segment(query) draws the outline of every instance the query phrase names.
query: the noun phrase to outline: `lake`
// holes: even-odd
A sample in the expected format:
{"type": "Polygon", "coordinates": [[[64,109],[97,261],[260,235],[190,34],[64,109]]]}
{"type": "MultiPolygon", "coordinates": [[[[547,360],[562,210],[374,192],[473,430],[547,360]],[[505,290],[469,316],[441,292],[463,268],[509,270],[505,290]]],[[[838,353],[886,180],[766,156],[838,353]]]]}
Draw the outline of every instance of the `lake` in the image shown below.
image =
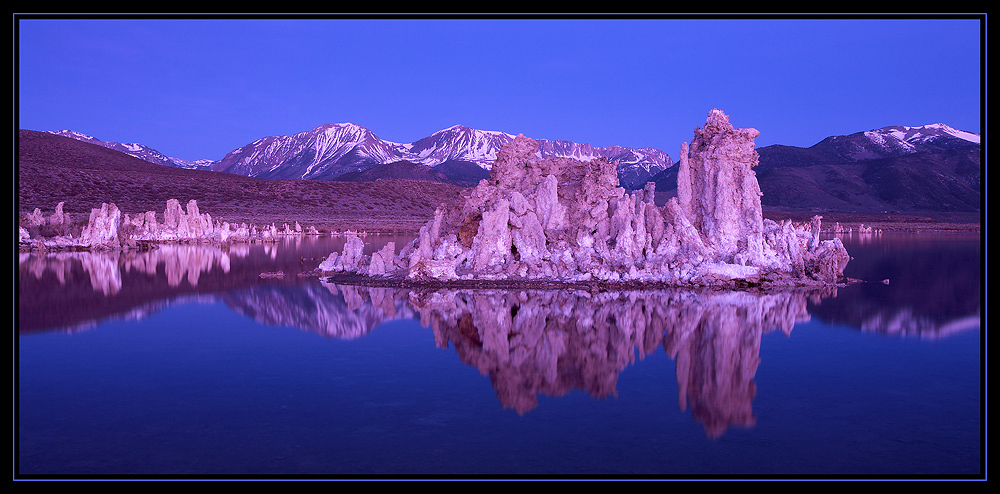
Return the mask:
{"type": "MultiPolygon", "coordinates": [[[[737,292],[677,290],[598,292],[563,290],[404,290],[337,285],[315,277],[298,277],[344,243],[336,237],[298,237],[273,244],[234,245],[225,250],[197,245],[163,246],[155,251],[111,256],[82,253],[19,254],[15,352],[15,478],[527,478],[985,478],[981,238],[975,234],[888,234],[842,237],[853,258],[845,274],[866,282],[821,291],[737,292]]],[[[411,237],[369,236],[369,253],[391,239],[399,247],[411,237]]]]}

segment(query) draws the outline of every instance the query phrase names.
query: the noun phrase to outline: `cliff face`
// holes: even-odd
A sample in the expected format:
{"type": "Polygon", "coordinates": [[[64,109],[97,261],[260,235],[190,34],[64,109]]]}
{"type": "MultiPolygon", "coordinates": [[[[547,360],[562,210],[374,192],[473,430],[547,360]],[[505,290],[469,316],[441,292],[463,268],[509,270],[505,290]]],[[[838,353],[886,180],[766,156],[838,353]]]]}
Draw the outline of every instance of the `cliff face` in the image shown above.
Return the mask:
{"type": "Polygon", "coordinates": [[[678,173],[678,195],[662,207],[655,206],[652,188],[630,193],[620,186],[614,165],[602,158],[584,162],[566,158],[537,158],[537,142],[520,135],[501,149],[488,179],[468,191],[461,207],[437,209],[434,219],[421,228],[419,237],[389,262],[382,258],[374,265],[356,246],[342,256],[335,253],[320,268],[327,272],[348,271],[377,276],[404,276],[411,279],[454,280],[496,280],[619,281],[698,285],[740,282],[755,284],[837,283],[850,257],[839,240],[819,241],[820,217],[803,229],[788,222],[778,223],[762,218],[759,186],[752,168],[758,163],[754,147],[755,129],[734,129],[724,113],[713,109],[702,128],[697,129],[691,145],[683,145],[678,173]]]}

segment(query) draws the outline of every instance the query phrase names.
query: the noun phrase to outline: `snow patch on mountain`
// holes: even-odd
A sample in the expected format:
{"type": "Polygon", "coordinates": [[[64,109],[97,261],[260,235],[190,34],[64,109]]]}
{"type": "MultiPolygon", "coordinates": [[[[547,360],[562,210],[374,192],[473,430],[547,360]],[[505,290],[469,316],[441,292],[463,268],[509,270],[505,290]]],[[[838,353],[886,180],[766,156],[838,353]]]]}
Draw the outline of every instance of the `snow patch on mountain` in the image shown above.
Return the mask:
{"type": "Polygon", "coordinates": [[[879,135],[886,139],[890,139],[896,142],[905,143],[912,145],[931,142],[943,138],[955,138],[975,143],[980,145],[980,135],[969,132],[958,130],[942,123],[936,123],[917,127],[903,126],[890,126],[865,133],[871,137],[879,135]]]}
{"type": "MultiPolygon", "coordinates": [[[[205,160],[191,161],[169,158],[148,147],[137,144],[106,143],[74,131],[58,131],[63,135],[118,150],[153,162],[176,167],[205,169],[266,178],[330,179],[342,174],[403,160],[431,167],[452,161],[472,162],[489,172],[500,149],[515,138],[514,134],[498,131],[472,129],[462,125],[454,125],[411,143],[400,143],[383,140],[362,125],[347,122],[321,125],[313,129],[288,136],[267,136],[232,151],[219,161],[205,160]]],[[[581,160],[591,160],[603,157],[619,163],[621,180],[626,187],[641,186],[647,177],[675,164],[667,153],[650,148],[636,149],[618,146],[600,147],[563,140],[539,139],[538,158],[560,157],[581,160]]]]}
{"type": "Polygon", "coordinates": [[[907,154],[916,152],[916,146],[902,138],[898,138],[896,132],[886,132],[882,130],[865,131],[864,134],[872,143],[881,148],[886,149],[890,149],[900,154],[907,154]]]}
{"type": "Polygon", "coordinates": [[[57,131],[49,131],[49,133],[62,136],[67,137],[73,138],[78,140],[96,142],[102,142],[96,138],[82,133],[77,131],[69,130],[59,130],[57,131]]]}
{"type": "Polygon", "coordinates": [[[916,127],[904,126],[890,126],[849,135],[828,137],[825,141],[834,146],[840,154],[852,161],[860,161],[879,158],[902,156],[931,150],[947,149],[980,143],[979,135],[956,129],[941,123],[916,127]]]}
{"type": "Polygon", "coordinates": [[[136,143],[105,142],[91,136],[72,130],[60,130],[58,131],[49,131],[49,133],[86,142],[128,154],[146,161],[167,166],[191,169],[210,169],[213,160],[187,160],[169,157],[150,147],[136,143]]]}
{"type": "MultiPolygon", "coordinates": [[[[411,143],[385,141],[361,125],[345,122],[321,125],[313,129],[286,136],[267,136],[232,151],[220,160],[182,160],[165,156],[154,149],[138,144],[107,143],[77,131],[61,130],[53,133],[114,149],[148,161],[174,167],[220,171],[248,176],[273,179],[284,178],[330,180],[346,173],[362,171],[376,166],[402,161],[433,167],[446,163],[468,162],[490,171],[501,147],[515,139],[515,135],[506,132],[474,129],[461,125],[454,125],[411,143]]],[[[846,136],[829,137],[828,141],[853,161],[915,153],[927,144],[951,146],[956,138],[979,145],[979,135],[937,123],[918,127],[891,126],[846,136]]],[[[622,186],[629,189],[641,188],[653,175],[676,165],[667,153],[653,148],[632,148],[620,146],[597,147],[565,140],[534,139],[538,144],[536,158],[569,158],[582,161],[604,158],[617,163],[619,178],[622,186]]]]}

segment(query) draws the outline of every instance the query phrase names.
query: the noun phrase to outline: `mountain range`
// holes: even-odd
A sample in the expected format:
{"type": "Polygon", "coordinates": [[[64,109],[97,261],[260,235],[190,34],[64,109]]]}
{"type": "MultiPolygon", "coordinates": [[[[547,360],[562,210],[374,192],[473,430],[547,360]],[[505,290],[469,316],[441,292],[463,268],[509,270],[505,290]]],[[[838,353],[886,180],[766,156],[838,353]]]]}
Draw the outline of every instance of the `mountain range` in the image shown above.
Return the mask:
{"type": "MultiPolygon", "coordinates": [[[[418,167],[432,168],[449,180],[464,185],[473,185],[486,178],[500,148],[516,136],[505,132],[478,130],[459,125],[447,128],[411,143],[398,143],[384,140],[365,127],[351,123],[323,124],[311,130],[288,136],[267,136],[232,151],[220,160],[205,160],[191,161],[172,158],[144,145],[104,142],[76,131],[62,130],[53,133],[108,147],[156,163],[183,168],[209,170],[268,179],[340,180],[347,173],[346,180],[356,180],[359,173],[381,166],[405,161],[418,167]]],[[[627,188],[641,188],[651,176],[675,164],[667,153],[651,148],[638,149],[619,146],[599,147],[562,140],[538,139],[540,157],[562,157],[585,160],[601,157],[618,162],[620,182],[627,188]]],[[[391,176],[383,171],[373,171],[366,176],[391,176]]],[[[410,165],[411,173],[435,176],[428,171],[418,172],[410,165]]]]}
{"type": "MultiPolygon", "coordinates": [[[[757,148],[760,163],[754,169],[763,194],[762,206],[785,210],[860,212],[979,212],[981,207],[981,151],[980,136],[938,123],[918,127],[892,126],[845,135],[828,137],[810,147],[774,145],[757,148]]],[[[671,167],[650,178],[658,191],[676,190],[677,167],[671,167]]]]}
{"type": "MultiPolygon", "coordinates": [[[[760,158],[756,171],[765,206],[796,210],[872,212],[949,211],[979,211],[981,206],[980,157],[980,136],[939,123],[917,127],[893,126],[827,138],[808,148],[774,145],[757,148],[760,158]]],[[[382,178],[413,178],[469,186],[486,177],[499,149],[516,136],[505,132],[476,130],[458,124],[411,143],[399,143],[383,140],[365,127],[351,123],[329,124],[289,136],[267,136],[232,151],[221,159],[189,161],[172,158],[144,145],[107,142],[70,130],[50,132],[99,145],[155,163],[180,168],[213,171],[266,179],[296,179],[330,181],[372,181],[382,178]]],[[[653,148],[599,147],[562,140],[537,139],[539,157],[566,157],[585,161],[601,157],[618,162],[619,182],[627,189],[640,189],[648,182],[655,182],[657,191],[669,193],[676,190],[676,165],[667,153],[653,148]]]]}

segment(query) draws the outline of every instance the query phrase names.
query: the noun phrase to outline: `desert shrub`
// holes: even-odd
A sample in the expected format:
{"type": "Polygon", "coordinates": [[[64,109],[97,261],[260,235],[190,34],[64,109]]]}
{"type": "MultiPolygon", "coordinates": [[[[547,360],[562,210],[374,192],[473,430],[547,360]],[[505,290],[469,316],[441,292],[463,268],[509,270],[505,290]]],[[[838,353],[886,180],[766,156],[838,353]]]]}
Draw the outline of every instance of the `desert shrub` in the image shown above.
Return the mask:
{"type": "Polygon", "coordinates": [[[39,227],[38,228],[40,235],[44,237],[69,236],[74,233],[74,231],[78,232],[81,228],[81,227],[70,222],[67,222],[59,224],[51,224],[47,223],[39,227]]]}

